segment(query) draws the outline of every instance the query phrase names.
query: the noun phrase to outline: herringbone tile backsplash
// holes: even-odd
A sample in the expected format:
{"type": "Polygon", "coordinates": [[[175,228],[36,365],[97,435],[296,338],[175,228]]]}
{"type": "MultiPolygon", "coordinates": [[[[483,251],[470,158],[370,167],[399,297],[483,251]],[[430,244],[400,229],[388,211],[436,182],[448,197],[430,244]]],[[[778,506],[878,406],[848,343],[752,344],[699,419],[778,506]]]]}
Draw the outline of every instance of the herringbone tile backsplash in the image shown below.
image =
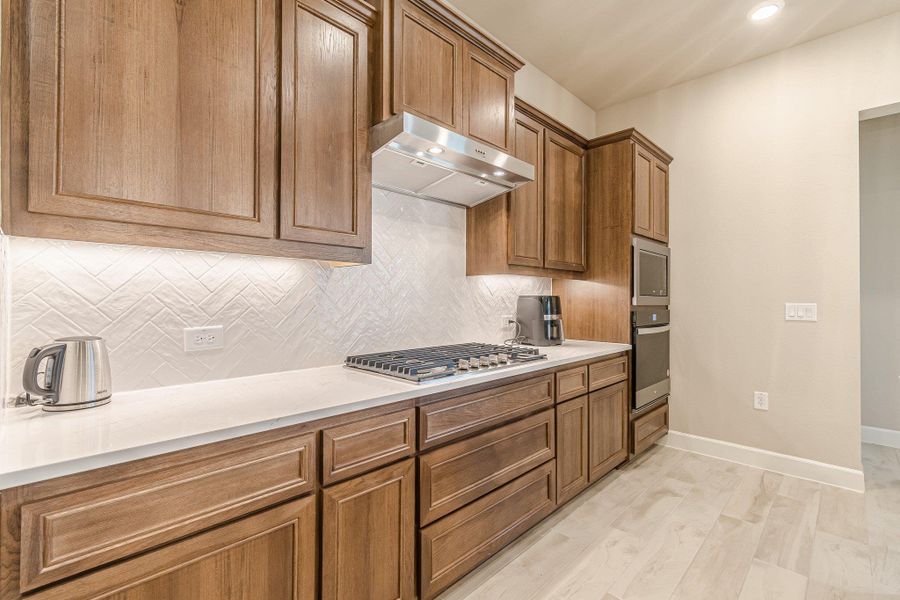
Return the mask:
{"type": "Polygon", "coordinates": [[[9,395],[19,393],[22,364],[30,349],[66,335],[87,334],[104,336],[110,348],[114,389],[121,391],[341,363],[346,354],[471,340],[500,341],[506,333],[501,327],[499,316],[514,313],[517,295],[550,292],[550,279],[510,276],[465,277],[465,210],[374,189],[373,258],[372,265],[338,268],[312,261],[17,238],[11,238],[7,260],[10,280],[9,361],[9,395]],[[188,354],[183,351],[183,327],[222,324],[225,328],[225,350],[188,354]]]}

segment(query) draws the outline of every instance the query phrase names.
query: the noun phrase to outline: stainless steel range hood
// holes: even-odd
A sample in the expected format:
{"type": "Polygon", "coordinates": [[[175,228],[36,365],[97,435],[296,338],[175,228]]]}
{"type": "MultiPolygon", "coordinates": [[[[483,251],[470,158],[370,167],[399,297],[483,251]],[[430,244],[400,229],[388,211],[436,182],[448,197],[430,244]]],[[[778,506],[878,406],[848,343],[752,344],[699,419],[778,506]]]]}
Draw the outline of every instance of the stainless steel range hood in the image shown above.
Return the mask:
{"type": "Polygon", "coordinates": [[[534,179],[534,166],[479,142],[465,137],[412,114],[403,112],[373,127],[370,136],[372,149],[373,185],[378,188],[408,194],[421,198],[470,207],[505,193],[534,179]]]}

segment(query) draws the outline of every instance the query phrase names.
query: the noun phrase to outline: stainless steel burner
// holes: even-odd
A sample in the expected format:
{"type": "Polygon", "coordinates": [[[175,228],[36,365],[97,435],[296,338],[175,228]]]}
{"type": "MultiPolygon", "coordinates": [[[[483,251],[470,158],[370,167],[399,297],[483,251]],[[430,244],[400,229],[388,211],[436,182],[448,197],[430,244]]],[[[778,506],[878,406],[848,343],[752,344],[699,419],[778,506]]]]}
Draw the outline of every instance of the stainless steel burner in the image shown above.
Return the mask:
{"type": "Polygon", "coordinates": [[[532,347],[471,343],[420,348],[352,356],[346,357],[345,366],[392,376],[418,383],[437,378],[472,372],[508,367],[513,365],[548,358],[532,347]]]}

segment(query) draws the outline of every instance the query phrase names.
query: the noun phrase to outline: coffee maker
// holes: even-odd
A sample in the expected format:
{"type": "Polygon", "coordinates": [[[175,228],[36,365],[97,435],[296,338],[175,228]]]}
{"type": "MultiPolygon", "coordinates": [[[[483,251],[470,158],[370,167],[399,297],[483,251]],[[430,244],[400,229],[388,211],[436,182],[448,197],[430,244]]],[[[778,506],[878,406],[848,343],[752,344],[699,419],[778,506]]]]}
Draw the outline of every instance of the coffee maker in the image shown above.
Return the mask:
{"type": "Polygon", "coordinates": [[[517,337],[522,343],[537,346],[549,346],[561,344],[564,340],[563,324],[561,310],[560,297],[550,295],[527,295],[518,297],[516,318],[517,326],[517,337]]]}

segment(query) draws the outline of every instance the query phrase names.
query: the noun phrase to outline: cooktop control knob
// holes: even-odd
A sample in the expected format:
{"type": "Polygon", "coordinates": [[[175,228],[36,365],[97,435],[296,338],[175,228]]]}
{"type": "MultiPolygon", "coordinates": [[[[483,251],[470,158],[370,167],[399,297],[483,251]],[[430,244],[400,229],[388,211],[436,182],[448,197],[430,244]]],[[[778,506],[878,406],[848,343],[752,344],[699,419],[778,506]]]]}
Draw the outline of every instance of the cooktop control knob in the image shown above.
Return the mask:
{"type": "Polygon", "coordinates": [[[495,366],[499,365],[499,358],[497,354],[490,354],[488,357],[491,366],[495,366]]]}
{"type": "Polygon", "coordinates": [[[491,362],[489,356],[482,356],[480,359],[481,367],[487,368],[491,366],[491,362]]]}
{"type": "Polygon", "coordinates": [[[458,369],[463,371],[467,371],[469,368],[469,364],[468,360],[464,359],[460,359],[458,362],[458,369]]]}

